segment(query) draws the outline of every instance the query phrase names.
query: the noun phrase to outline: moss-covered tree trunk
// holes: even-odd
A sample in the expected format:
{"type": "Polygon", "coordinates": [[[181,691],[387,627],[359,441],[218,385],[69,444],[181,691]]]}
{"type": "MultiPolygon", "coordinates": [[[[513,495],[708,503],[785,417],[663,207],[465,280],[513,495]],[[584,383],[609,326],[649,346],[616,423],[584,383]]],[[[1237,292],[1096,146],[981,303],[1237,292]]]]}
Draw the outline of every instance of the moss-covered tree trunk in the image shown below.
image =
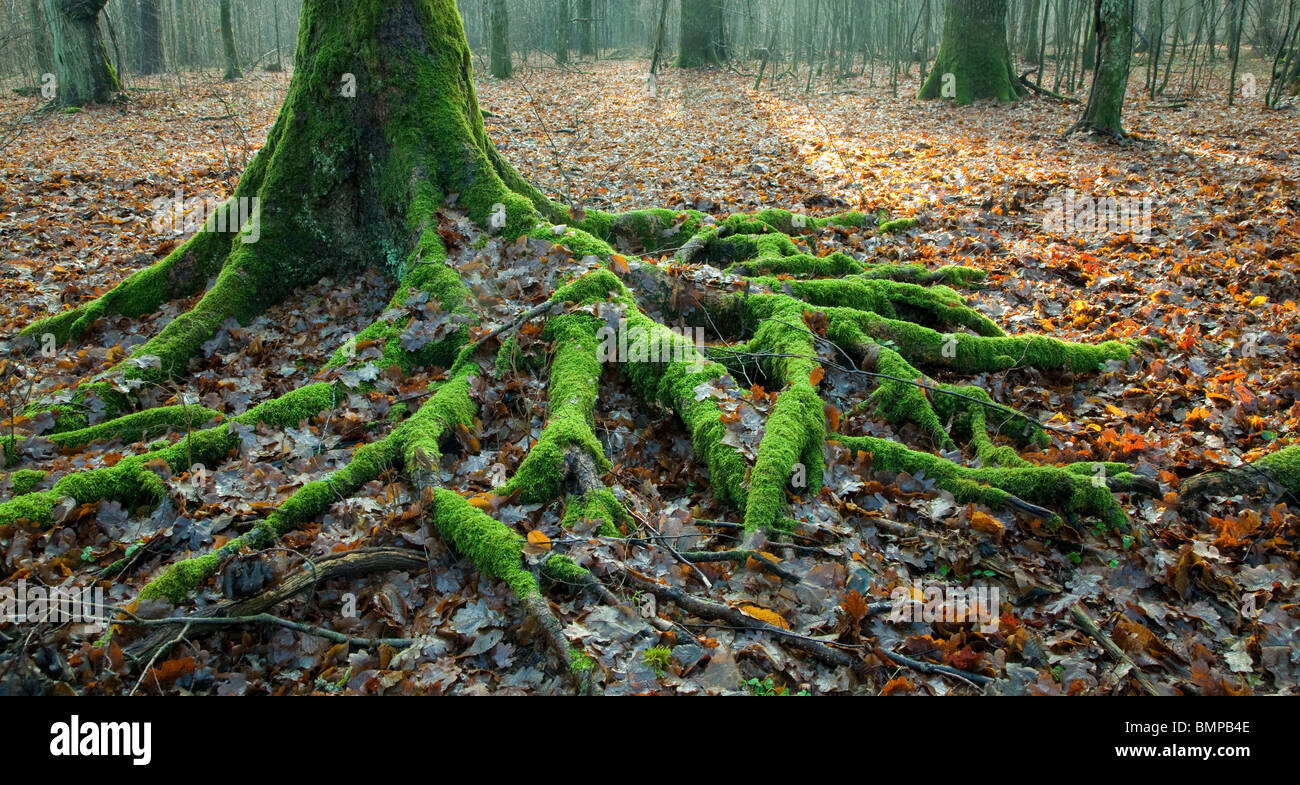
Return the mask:
{"type": "Polygon", "coordinates": [[[684,68],[692,68],[720,64],[727,59],[724,8],[723,0],[681,0],[680,27],[680,47],[677,66],[684,68]]]}
{"type": "Polygon", "coordinates": [[[57,81],[57,101],[64,105],[80,105],[92,102],[103,102],[120,89],[117,73],[110,63],[99,25],[99,15],[108,0],[45,0],[45,8],[52,35],[57,81]]]}
{"type": "Polygon", "coordinates": [[[510,43],[509,22],[506,0],[491,0],[490,15],[491,32],[490,51],[490,72],[493,77],[500,79],[509,79],[513,74],[510,43]]]}
{"type": "Polygon", "coordinates": [[[239,66],[234,35],[231,5],[230,0],[220,0],[220,21],[225,68],[223,78],[227,80],[236,80],[242,76],[239,66]]]}
{"type": "Polygon", "coordinates": [[[1015,101],[1026,92],[1017,77],[1006,34],[1007,0],[947,0],[940,47],[931,71],[920,92],[920,98],[927,99],[941,98],[954,100],[960,104],[968,104],[975,100],[994,98],[1000,101],[1015,101]]]}
{"type": "Polygon", "coordinates": [[[1077,126],[1098,133],[1115,137],[1125,136],[1121,120],[1122,111],[1129,75],[1133,41],[1132,26],[1135,0],[1094,0],[1094,17],[1097,45],[1094,79],[1083,115],[1077,126]]]}

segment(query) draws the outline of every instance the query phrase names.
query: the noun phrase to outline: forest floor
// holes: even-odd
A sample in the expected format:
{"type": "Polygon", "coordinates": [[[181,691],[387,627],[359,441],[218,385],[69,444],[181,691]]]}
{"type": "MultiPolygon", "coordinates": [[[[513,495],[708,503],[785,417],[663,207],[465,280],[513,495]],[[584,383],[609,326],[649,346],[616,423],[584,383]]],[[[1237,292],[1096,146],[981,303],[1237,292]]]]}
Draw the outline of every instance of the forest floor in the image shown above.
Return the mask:
{"type": "MultiPolygon", "coordinates": [[[[915,72],[894,90],[863,78],[820,84],[789,78],[754,91],[751,75],[663,72],[654,97],[647,94],[644,63],[609,62],[479,81],[491,138],[520,171],[557,198],[591,208],[692,207],[721,215],[776,206],[815,215],[856,208],[919,221],[895,237],[842,231],[813,239],[817,251],[844,250],[866,260],[974,265],[990,274],[970,302],[1010,331],[1087,342],[1142,336],[1163,342],[1132,359],[1080,377],[1019,369],[972,378],[996,398],[1064,429],[1034,461],[1121,460],[1160,483],[1162,499],[1124,498],[1135,528],[1129,535],[1066,527],[1050,535],[1020,515],[958,504],[928,478],[880,473],[832,445],[822,494],[794,500],[802,549],[780,563],[798,582],[729,564],[678,565],[672,553],[726,540],[727,532],[700,522],[738,518],[712,498],[680,424],[642,406],[611,367],[601,381],[597,423],[614,468],[608,479],[640,523],[664,539],[628,542],[560,529],[560,505],[525,505],[485,495],[518,462],[545,420],[545,374],[520,370],[478,382],[483,425],[443,461],[444,480],[535,541],[537,551],[562,550],[585,564],[619,563],[862,655],[865,678],[797,656],[779,638],[697,619],[669,634],[651,625],[648,598],[615,587],[625,605],[607,606],[562,591],[551,596],[569,638],[593,658],[605,693],[970,693],[980,688],[965,678],[898,667],[888,651],[994,679],[994,693],[1132,693],[1134,665],[1164,693],[1294,693],[1300,666],[1296,593],[1300,499],[1269,506],[1237,497],[1181,512],[1174,503],[1181,478],[1256,457],[1295,440],[1300,356],[1300,114],[1201,98],[1147,101],[1135,83],[1124,119],[1138,139],[1125,146],[1063,134],[1080,107],[1033,98],[1012,106],[955,107],[915,100],[915,72]],[[899,622],[869,607],[909,585],[997,588],[1002,606],[995,628],[953,621],[899,622]],[[1045,200],[1077,196],[1151,198],[1149,236],[1045,226],[1045,200]],[[1079,602],[1131,659],[1118,663],[1071,620],[1079,602]]],[[[0,626],[0,686],[58,692],[379,693],[553,692],[561,688],[505,586],[476,574],[423,524],[412,490],[393,472],[283,542],[254,566],[234,566],[195,600],[202,607],[253,577],[260,586],[329,553],[388,544],[427,551],[430,571],[330,580],[277,614],[354,635],[416,638],[410,649],[353,648],[271,625],[195,633],[144,674],[113,643],[70,629],[0,626]]],[[[227,194],[267,133],[289,76],[256,74],[232,85],[195,77],[139,83],[128,104],[31,118],[0,157],[0,340],[61,303],[81,303],[162,256],[183,237],[152,225],[161,199],[227,194]]],[[[198,477],[170,478],[174,497],[150,514],[105,503],[67,511],[53,530],[0,530],[0,585],[82,581],[125,556],[126,568],[102,579],[110,604],[126,604],[163,565],[222,544],[306,481],[342,464],[360,437],[373,438],[440,373],[432,369],[352,397],[345,409],[290,430],[257,432],[243,455],[198,477]]],[[[357,281],[325,281],[246,326],[228,323],[175,387],[151,391],[155,401],[190,400],[232,415],[308,381],[339,344],[382,312],[393,285],[375,273],[357,281]]],[[[489,241],[452,212],[444,236],[456,239],[450,259],[475,286],[482,307],[499,321],[548,295],[564,255],[538,244],[489,241]]],[[[21,380],[5,365],[3,425],[38,435],[43,424],[6,418],[29,397],[70,384],[119,360],[189,304],[177,302],[142,320],[104,319],[79,345],[33,362],[21,380]]],[[[918,439],[852,408],[873,389],[853,376],[829,380],[830,416],[843,432],[918,439]]],[[[132,446],[105,442],[73,455],[42,455],[52,474],[117,462],[132,446]]],[[[2,97],[0,117],[20,117],[35,101],[2,97]]],[[[524,353],[546,354],[537,332],[523,331],[524,353]]]]}

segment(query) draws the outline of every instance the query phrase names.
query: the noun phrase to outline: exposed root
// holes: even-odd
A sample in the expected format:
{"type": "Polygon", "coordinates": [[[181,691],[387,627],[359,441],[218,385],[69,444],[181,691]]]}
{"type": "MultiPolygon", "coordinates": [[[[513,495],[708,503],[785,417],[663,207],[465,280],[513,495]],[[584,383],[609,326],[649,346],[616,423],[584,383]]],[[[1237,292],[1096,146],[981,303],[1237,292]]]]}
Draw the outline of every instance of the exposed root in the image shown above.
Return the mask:
{"type": "Polygon", "coordinates": [[[1184,510],[1194,510],[1209,496],[1245,496],[1262,505],[1272,504],[1285,497],[1292,505],[1300,506],[1300,445],[1292,445],[1267,455],[1251,463],[1247,463],[1222,471],[1204,473],[1184,480],[1179,489],[1179,507],[1184,510]]]}
{"type": "MultiPolygon", "coordinates": [[[[419,552],[393,548],[376,548],[350,551],[321,557],[264,591],[252,597],[224,602],[202,608],[196,611],[191,618],[244,617],[260,614],[305,591],[312,590],[322,582],[335,578],[350,577],[391,570],[414,571],[427,569],[427,557],[419,552]]],[[[176,639],[181,623],[162,625],[128,647],[125,652],[137,661],[148,661],[166,653],[166,648],[176,639]]]]}

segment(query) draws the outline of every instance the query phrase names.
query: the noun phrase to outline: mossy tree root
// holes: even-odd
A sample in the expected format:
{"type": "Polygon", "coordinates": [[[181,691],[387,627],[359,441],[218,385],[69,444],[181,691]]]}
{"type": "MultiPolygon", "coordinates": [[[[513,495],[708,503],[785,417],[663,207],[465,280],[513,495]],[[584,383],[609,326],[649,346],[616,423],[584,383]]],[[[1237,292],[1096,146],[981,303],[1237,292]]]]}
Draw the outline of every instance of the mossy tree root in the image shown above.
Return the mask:
{"type": "Polygon", "coordinates": [[[1260,504],[1273,504],[1285,498],[1291,506],[1300,506],[1300,445],[1291,445],[1257,459],[1222,471],[1206,472],[1184,480],[1179,487],[1179,507],[1183,510],[1196,510],[1209,496],[1246,496],[1260,504]]]}

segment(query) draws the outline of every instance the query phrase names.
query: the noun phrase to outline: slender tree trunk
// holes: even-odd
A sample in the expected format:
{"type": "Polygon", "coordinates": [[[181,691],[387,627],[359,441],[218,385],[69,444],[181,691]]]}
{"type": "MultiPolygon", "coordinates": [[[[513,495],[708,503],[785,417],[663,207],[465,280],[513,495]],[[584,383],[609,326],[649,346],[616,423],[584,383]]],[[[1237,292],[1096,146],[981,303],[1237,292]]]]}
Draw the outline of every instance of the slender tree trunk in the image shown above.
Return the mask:
{"type": "Polygon", "coordinates": [[[656,73],[661,59],[664,40],[666,32],[666,23],[669,4],[669,0],[661,0],[657,27],[655,41],[653,49],[650,70],[652,78],[656,73]]]}
{"type": "Polygon", "coordinates": [[[681,0],[679,67],[688,68],[720,64],[727,59],[723,0],[681,0]]]}
{"type": "Polygon", "coordinates": [[[586,57],[594,57],[596,53],[595,18],[594,0],[577,0],[579,51],[580,55],[586,57]]]}
{"type": "Polygon", "coordinates": [[[1035,65],[1039,64],[1039,16],[1043,0],[1026,0],[1025,11],[1025,18],[1022,25],[1022,34],[1023,46],[1021,50],[1022,59],[1035,65]]]}
{"type": "Polygon", "coordinates": [[[239,67],[234,34],[231,7],[231,0],[220,0],[220,22],[223,46],[225,67],[223,78],[227,80],[235,80],[241,78],[242,74],[239,67]]]}
{"type": "Polygon", "coordinates": [[[1006,35],[1007,0],[947,0],[940,48],[930,74],[919,93],[922,99],[953,98],[960,104],[968,104],[975,100],[993,98],[1003,101],[1015,101],[1026,91],[1018,82],[1006,35]]]}
{"type": "Polygon", "coordinates": [[[37,69],[40,74],[53,73],[55,64],[50,34],[50,25],[43,7],[41,0],[29,0],[29,16],[33,34],[33,50],[37,69]]]}
{"type": "Polygon", "coordinates": [[[569,0],[553,0],[555,19],[554,33],[556,38],[555,49],[555,60],[561,65],[569,63],[570,27],[571,20],[569,0]]]}
{"type": "Polygon", "coordinates": [[[160,0],[139,0],[140,58],[140,74],[156,74],[165,69],[162,44],[160,0]]]}
{"type": "Polygon", "coordinates": [[[1121,116],[1129,75],[1133,37],[1132,28],[1135,0],[1095,0],[1094,13],[1097,47],[1095,75],[1088,102],[1079,126],[1095,132],[1117,137],[1125,136],[1121,121],[1121,116]]]}
{"type": "Polygon", "coordinates": [[[110,63],[99,25],[99,15],[108,0],[45,0],[46,13],[51,26],[57,81],[57,101],[64,105],[80,105],[85,103],[106,101],[112,93],[120,89],[117,73],[110,63]]]}
{"type": "Polygon", "coordinates": [[[273,21],[274,25],[275,59],[274,63],[267,68],[268,71],[279,72],[283,69],[281,53],[282,45],[281,39],[280,16],[280,0],[274,0],[272,7],[273,21]]]}
{"type": "Polygon", "coordinates": [[[507,79],[513,75],[513,69],[512,65],[508,14],[505,0],[491,0],[490,15],[491,34],[490,43],[490,73],[494,78],[507,79]]]}

